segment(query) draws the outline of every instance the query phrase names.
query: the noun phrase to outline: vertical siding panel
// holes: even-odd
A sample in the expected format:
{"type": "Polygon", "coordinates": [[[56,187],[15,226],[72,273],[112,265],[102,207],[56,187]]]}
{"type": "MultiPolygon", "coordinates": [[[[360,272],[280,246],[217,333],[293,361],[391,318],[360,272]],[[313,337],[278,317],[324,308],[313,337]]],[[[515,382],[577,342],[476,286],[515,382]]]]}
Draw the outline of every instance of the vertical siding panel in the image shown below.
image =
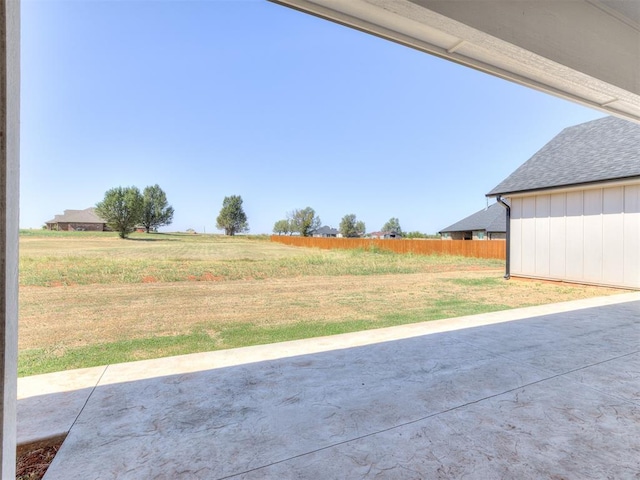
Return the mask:
{"type": "Polygon", "coordinates": [[[535,205],[536,201],[535,197],[526,197],[522,199],[522,223],[521,234],[522,256],[522,274],[535,275],[535,256],[536,252],[535,245],[535,228],[536,224],[535,215],[535,205]]]}
{"type": "Polygon", "coordinates": [[[603,193],[602,189],[584,191],[584,280],[592,282],[602,282],[603,256],[603,252],[602,235],[603,231],[602,218],[602,211],[603,193]]]}
{"type": "Polygon", "coordinates": [[[566,252],[567,248],[566,227],[566,194],[554,194],[550,196],[550,212],[549,229],[550,243],[549,258],[550,268],[549,273],[552,278],[561,279],[565,278],[566,274],[566,252]]]}
{"type": "Polygon", "coordinates": [[[602,241],[603,262],[602,279],[603,283],[622,285],[624,277],[624,248],[623,223],[623,212],[624,190],[623,186],[622,187],[608,188],[603,190],[602,241]]]}
{"type": "Polygon", "coordinates": [[[536,195],[535,228],[535,273],[539,276],[549,276],[549,252],[550,248],[549,241],[550,228],[549,224],[550,206],[550,195],[536,195]]]}
{"type": "Polygon", "coordinates": [[[510,224],[511,228],[510,235],[511,235],[510,242],[510,260],[511,264],[510,266],[512,274],[518,274],[522,273],[522,198],[515,198],[511,200],[511,220],[510,224]]]}
{"type": "Polygon", "coordinates": [[[582,280],[584,276],[584,241],[583,192],[571,192],[566,194],[566,275],[567,280],[582,280]]]}
{"type": "Polygon", "coordinates": [[[624,285],[632,287],[640,288],[640,185],[625,186],[624,201],[623,237],[624,239],[623,256],[624,272],[623,276],[624,285]]]}

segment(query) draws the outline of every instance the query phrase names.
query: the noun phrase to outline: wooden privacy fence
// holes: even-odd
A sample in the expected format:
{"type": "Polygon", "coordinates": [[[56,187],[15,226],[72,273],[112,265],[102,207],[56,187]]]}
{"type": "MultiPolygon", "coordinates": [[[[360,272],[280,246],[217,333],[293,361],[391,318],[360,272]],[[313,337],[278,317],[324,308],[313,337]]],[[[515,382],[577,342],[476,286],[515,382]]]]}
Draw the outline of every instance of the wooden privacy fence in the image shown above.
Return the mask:
{"type": "Polygon", "coordinates": [[[311,247],[325,249],[376,249],[387,250],[399,253],[411,253],[425,255],[431,255],[435,254],[463,256],[468,257],[506,259],[506,242],[502,240],[429,240],[407,239],[385,239],[347,238],[327,238],[273,235],[270,240],[288,245],[304,247],[311,247]]]}

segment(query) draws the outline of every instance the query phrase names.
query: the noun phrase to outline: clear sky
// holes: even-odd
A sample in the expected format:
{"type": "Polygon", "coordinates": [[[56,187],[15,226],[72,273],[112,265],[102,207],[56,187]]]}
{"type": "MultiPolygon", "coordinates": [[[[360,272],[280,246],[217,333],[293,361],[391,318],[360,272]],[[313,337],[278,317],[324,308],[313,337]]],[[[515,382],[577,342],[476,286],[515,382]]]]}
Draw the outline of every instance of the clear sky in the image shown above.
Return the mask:
{"type": "Polygon", "coordinates": [[[343,215],[353,213],[373,232],[392,217],[397,217],[403,230],[433,233],[487,206],[484,195],[564,128],[600,117],[605,114],[262,0],[158,1],[22,0],[21,228],[37,228],[66,209],[83,209],[95,205],[111,187],[161,185],[175,211],[173,224],[161,230],[216,233],[215,222],[225,196],[242,195],[251,233],[271,233],[274,223],[296,208],[312,207],[325,225],[337,227],[343,215]]]}

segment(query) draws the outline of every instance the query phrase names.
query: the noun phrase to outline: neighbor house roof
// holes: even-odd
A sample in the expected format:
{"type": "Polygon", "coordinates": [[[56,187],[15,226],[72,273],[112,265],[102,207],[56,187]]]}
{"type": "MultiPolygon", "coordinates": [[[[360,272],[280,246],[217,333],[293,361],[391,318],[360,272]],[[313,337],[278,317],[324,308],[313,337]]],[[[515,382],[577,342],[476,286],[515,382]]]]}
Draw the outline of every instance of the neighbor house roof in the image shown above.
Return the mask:
{"type": "Polygon", "coordinates": [[[55,215],[54,219],[50,220],[45,223],[94,223],[105,223],[107,222],[95,213],[95,208],[91,207],[83,210],[64,210],[64,214],[60,215],[55,215]]]}
{"type": "Polygon", "coordinates": [[[605,117],[565,129],[486,195],[492,196],[536,190],[622,179],[640,177],[640,125],[614,117],[605,117]]]}
{"type": "Polygon", "coordinates": [[[314,231],[314,234],[325,235],[336,235],[340,232],[336,229],[332,228],[328,226],[323,226],[314,231]]]}
{"type": "Polygon", "coordinates": [[[459,232],[484,230],[489,233],[494,232],[506,232],[506,213],[504,207],[497,203],[496,203],[467,217],[440,231],[439,233],[452,232],[459,232]]]}

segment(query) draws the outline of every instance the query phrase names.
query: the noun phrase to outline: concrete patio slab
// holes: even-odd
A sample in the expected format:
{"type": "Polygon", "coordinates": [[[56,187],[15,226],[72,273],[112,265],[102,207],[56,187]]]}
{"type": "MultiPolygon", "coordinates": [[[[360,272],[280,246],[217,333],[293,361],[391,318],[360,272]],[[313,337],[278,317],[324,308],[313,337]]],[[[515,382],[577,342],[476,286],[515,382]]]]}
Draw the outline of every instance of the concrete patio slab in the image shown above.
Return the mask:
{"type": "Polygon", "coordinates": [[[638,479],[640,452],[637,439],[640,434],[640,409],[638,405],[620,402],[607,395],[561,378],[554,378],[478,402],[461,406],[449,411],[369,436],[363,436],[351,441],[256,469],[233,478],[246,480],[263,479],[375,478],[388,479],[496,479],[638,479]]]}
{"type": "Polygon", "coordinates": [[[19,420],[19,425],[17,429],[17,445],[28,444],[66,435],[77,418],[105,371],[106,366],[83,369],[77,369],[72,372],[58,372],[50,374],[19,378],[17,415],[19,420]]]}
{"type": "MultiPolygon", "coordinates": [[[[76,402],[59,403],[70,391],[49,384],[40,396],[33,384],[49,382],[46,375],[22,380],[33,387],[19,402],[19,429],[32,418],[73,418],[68,436],[44,480],[76,478],[116,479],[339,478],[635,478],[640,474],[640,330],[640,293],[601,298],[296,342],[116,365],[81,373],[76,402]]],[[[69,421],[58,421],[57,431],[69,421]]],[[[72,378],[77,372],[64,372],[72,378]]]]}

